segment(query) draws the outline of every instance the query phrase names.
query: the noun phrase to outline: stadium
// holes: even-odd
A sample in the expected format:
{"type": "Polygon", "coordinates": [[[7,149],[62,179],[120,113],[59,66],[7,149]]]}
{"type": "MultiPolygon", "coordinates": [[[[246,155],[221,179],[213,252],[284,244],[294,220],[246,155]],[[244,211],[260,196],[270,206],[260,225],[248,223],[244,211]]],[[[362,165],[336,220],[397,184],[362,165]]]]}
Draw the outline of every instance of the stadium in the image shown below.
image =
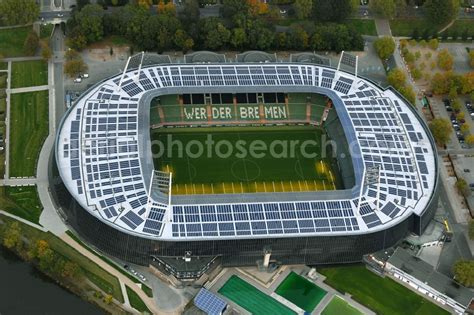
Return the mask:
{"type": "Polygon", "coordinates": [[[63,218],[84,240],[101,251],[124,261],[152,267],[180,281],[195,281],[218,266],[259,266],[263,268],[285,264],[315,265],[360,262],[363,255],[393,246],[411,232],[421,235],[437,209],[438,166],[435,144],[427,127],[410,104],[392,88],[384,89],[369,80],[357,76],[357,58],[343,53],[337,67],[300,61],[280,62],[269,60],[254,62],[170,63],[144,62],[144,54],[131,57],[122,73],[99,82],[82,94],[65,115],[58,129],[51,175],[54,199],[63,218]]]}

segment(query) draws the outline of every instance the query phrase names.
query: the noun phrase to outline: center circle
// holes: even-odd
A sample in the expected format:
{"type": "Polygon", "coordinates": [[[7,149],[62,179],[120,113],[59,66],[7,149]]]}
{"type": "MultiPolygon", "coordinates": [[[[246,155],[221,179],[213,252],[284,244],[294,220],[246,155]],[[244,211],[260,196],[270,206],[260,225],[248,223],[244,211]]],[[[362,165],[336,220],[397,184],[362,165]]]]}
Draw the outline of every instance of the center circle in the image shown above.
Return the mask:
{"type": "Polygon", "coordinates": [[[255,181],[260,175],[260,168],[256,162],[248,159],[241,159],[234,162],[231,167],[231,172],[234,177],[239,180],[244,182],[251,181],[255,181]]]}

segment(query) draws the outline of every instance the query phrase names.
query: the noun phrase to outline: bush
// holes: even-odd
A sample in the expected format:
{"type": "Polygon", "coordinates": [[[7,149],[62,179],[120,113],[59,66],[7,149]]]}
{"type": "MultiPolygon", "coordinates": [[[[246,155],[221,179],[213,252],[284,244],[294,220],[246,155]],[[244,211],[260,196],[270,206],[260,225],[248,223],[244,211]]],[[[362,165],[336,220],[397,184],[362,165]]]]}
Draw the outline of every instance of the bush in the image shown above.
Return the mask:
{"type": "Polygon", "coordinates": [[[439,43],[438,39],[434,38],[430,40],[429,39],[428,45],[431,49],[435,50],[438,49],[439,45],[439,43]]]}

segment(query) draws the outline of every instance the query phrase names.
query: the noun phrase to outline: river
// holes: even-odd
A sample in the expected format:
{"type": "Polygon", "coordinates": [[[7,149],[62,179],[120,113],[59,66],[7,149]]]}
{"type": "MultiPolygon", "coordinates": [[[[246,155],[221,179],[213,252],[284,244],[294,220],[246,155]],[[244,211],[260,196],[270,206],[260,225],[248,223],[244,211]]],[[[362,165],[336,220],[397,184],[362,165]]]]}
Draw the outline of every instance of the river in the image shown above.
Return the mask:
{"type": "Polygon", "coordinates": [[[23,261],[13,254],[0,246],[0,315],[15,315],[38,314],[45,315],[66,314],[70,315],[75,314],[86,315],[104,314],[101,310],[95,306],[84,301],[75,295],[64,289],[38,271],[31,265],[23,261]]]}

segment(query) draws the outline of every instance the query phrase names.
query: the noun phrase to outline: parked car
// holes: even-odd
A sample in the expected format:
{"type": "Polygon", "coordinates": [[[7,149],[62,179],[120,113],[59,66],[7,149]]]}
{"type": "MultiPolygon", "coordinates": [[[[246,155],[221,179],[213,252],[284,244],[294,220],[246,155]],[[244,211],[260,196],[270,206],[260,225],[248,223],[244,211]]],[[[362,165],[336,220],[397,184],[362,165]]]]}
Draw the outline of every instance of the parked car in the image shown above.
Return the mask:
{"type": "Polygon", "coordinates": [[[80,77],[78,77],[74,79],[74,83],[81,83],[82,82],[82,78],[80,77]]]}
{"type": "Polygon", "coordinates": [[[451,112],[453,111],[452,107],[448,106],[446,106],[446,111],[451,112]]]}

